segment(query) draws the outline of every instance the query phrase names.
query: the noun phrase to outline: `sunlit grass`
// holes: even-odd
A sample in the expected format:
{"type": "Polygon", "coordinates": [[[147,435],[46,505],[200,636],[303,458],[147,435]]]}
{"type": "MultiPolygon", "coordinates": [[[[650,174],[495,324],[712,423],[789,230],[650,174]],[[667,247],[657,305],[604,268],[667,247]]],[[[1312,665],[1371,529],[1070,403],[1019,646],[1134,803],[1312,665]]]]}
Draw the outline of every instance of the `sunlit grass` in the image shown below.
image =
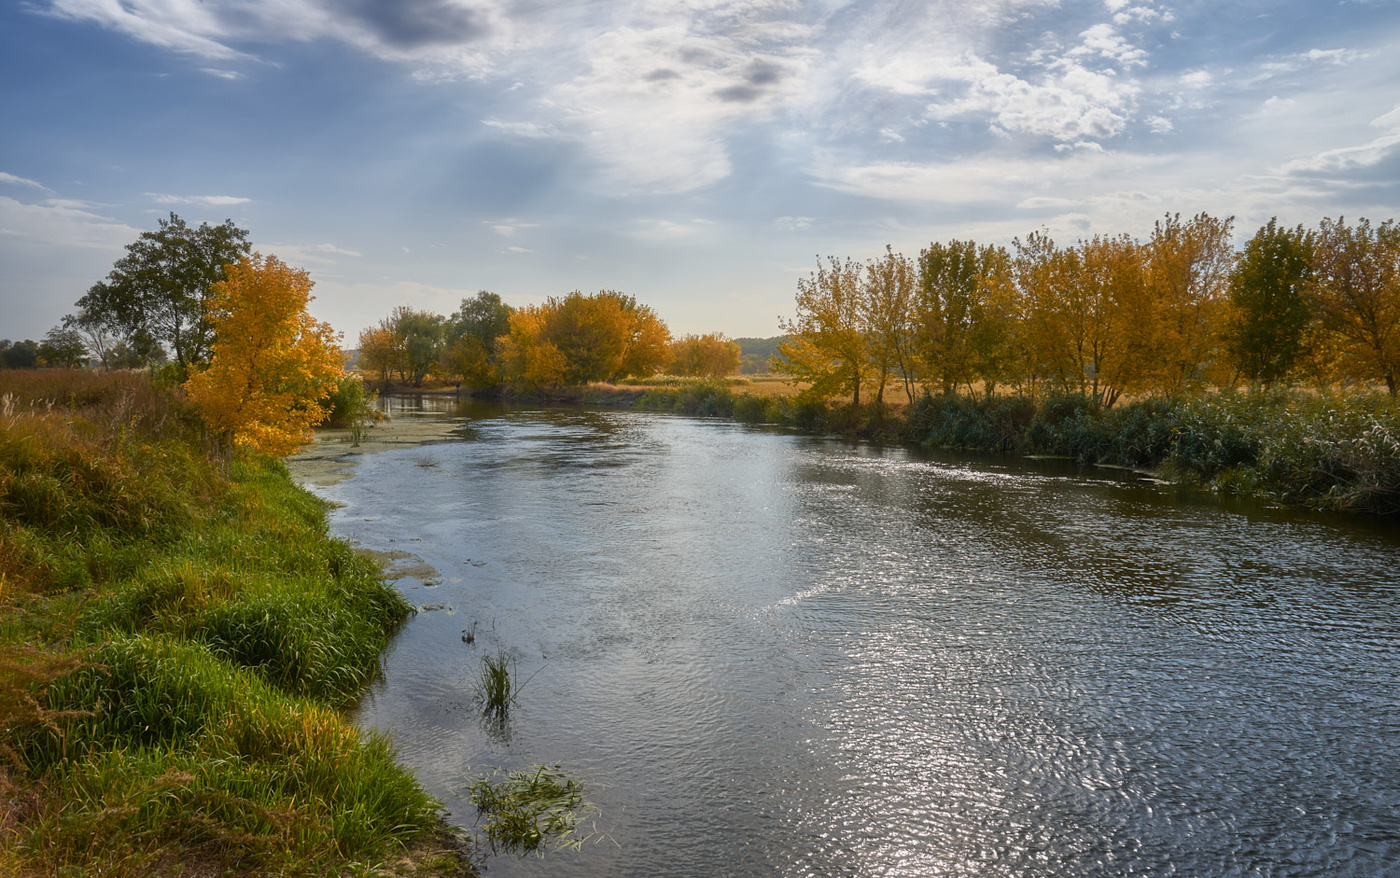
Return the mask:
{"type": "Polygon", "coordinates": [[[0,820],[0,875],[292,874],[369,874],[416,839],[441,832],[438,806],[397,762],[388,739],[360,731],[334,708],[355,697],[378,671],[382,649],[412,608],[380,579],[377,565],[327,534],[324,503],[292,485],[280,462],[242,457],[226,468],[211,466],[187,411],[139,375],[31,372],[20,379],[0,372],[0,479],[0,800],[15,805],[0,820]]]}

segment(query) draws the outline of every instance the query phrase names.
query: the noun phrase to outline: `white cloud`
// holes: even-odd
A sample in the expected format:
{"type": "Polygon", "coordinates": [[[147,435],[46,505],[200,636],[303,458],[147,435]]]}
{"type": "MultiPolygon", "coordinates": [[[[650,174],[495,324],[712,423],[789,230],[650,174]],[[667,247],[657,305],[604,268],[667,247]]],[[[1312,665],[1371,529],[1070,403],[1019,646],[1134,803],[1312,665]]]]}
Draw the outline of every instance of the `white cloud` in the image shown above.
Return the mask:
{"type": "Polygon", "coordinates": [[[535,252],[530,249],[518,246],[513,246],[505,248],[505,252],[514,253],[521,253],[519,254],[535,252]]]}
{"type": "Polygon", "coordinates": [[[39,183],[33,180],[4,172],[0,172],[0,184],[7,184],[31,188],[46,192],[52,191],[46,187],[39,183]]]}
{"type": "Polygon", "coordinates": [[[109,217],[63,203],[49,204],[27,204],[5,197],[0,197],[0,236],[41,244],[117,251],[140,235],[141,231],[109,217]]]}
{"type": "Polygon", "coordinates": [[[265,245],[265,251],[275,255],[284,262],[295,265],[307,265],[332,266],[340,262],[339,257],[361,258],[363,254],[358,251],[343,248],[330,243],[303,245],[282,243],[265,245]]]}
{"type": "Polygon", "coordinates": [[[204,206],[230,206],[249,203],[251,199],[240,197],[215,195],[211,196],[184,196],[155,193],[147,193],[145,194],[158,204],[184,204],[204,206]]]}
{"type": "Polygon", "coordinates": [[[782,216],[773,221],[773,226],[776,230],[785,232],[804,231],[811,228],[813,222],[813,218],[802,216],[782,216]]]}
{"type": "Polygon", "coordinates": [[[987,61],[969,55],[951,76],[967,83],[963,94],[957,98],[929,105],[928,114],[935,120],[962,120],[985,119],[995,129],[1071,142],[1116,136],[1124,129],[1138,88],[1131,83],[1105,73],[1096,72],[1071,61],[1064,62],[1058,72],[1048,73],[1036,83],[1001,71],[987,61]]]}
{"type": "Polygon", "coordinates": [[[496,221],[486,221],[484,224],[490,225],[493,231],[504,237],[513,237],[519,230],[539,228],[539,223],[531,223],[521,222],[512,218],[496,221]]]}

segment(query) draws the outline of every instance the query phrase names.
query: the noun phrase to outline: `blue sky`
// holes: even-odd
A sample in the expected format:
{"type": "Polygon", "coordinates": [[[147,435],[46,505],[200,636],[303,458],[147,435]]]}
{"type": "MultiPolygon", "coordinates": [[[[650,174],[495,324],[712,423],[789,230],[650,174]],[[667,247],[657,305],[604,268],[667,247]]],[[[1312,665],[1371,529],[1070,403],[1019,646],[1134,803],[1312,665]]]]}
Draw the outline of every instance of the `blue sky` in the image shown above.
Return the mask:
{"type": "Polygon", "coordinates": [[[676,334],[774,335],[819,254],[872,259],[888,244],[907,254],[953,237],[1000,244],[1043,227],[1064,244],[1101,231],[1145,237],[1164,213],[1233,215],[1241,241],[1272,216],[1289,225],[1340,215],[1381,220],[1400,215],[1400,11],[1396,0],[1211,2],[1000,0],[862,3],[833,0],[397,0],[19,0],[0,8],[0,336],[41,338],[142,232],[173,210],[193,224],[231,219],[251,231],[256,248],[307,269],[317,283],[312,311],[354,340],[359,331],[403,304],[447,314],[476,289],[492,289],[517,306],[575,290],[619,289],[654,307],[676,334]]]}

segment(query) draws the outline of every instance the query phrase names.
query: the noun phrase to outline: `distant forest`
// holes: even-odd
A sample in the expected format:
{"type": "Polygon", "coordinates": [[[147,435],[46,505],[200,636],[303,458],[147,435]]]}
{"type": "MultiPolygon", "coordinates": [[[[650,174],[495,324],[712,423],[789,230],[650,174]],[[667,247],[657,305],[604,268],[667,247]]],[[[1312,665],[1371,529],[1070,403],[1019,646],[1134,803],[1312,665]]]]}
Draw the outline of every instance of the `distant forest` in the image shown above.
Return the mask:
{"type": "Polygon", "coordinates": [[[768,338],[736,338],[732,340],[741,348],[740,374],[761,374],[770,372],[768,365],[769,361],[777,352],[778,344],[789,340],[789,336],[784,335],[768,338]]]}

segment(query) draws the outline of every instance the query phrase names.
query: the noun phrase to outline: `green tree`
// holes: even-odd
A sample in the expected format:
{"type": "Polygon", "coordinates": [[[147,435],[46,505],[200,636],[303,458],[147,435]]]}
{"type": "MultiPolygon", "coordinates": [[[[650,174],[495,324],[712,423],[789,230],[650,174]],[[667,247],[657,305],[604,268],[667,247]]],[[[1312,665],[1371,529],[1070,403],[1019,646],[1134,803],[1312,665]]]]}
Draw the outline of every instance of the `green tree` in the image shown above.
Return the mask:
{"type": "Polygon", "coordinates": [[[167,347],[182,371],[208,362],[213,329],[206,314],[206,301],[214,284],[224,280],[224,265],[235,264],[249,254],[248,232],[227,220],[216,227],[204,223],[194,230],[172,212],[168,220],[160,220],[158,230],[143,232],[138,240],[127,246],[127,255],[118,260],[106,279],[92,286],[76,304],[82,325],[117,335],[132,349],[148,351],[161,346],[167,347]]]}
{"type": "Polygon", "coordinates": [[[472,297],[463,299],[459,308],[447,319],[445,343],[440,364],[445,374],[475,387],[489,387],[501,383],[500,358],[501,339],[509,334],[512,308],[503,302],[498,294],[482,290],[472,297]]]}
{"type": "Polygon", "coordinates": [[[400,378],[418,388],[425,378],[437,367],[446,337],[447,323],[443,316],[427,311],[419,311],[406,306],[400,306],[392,312],[390,319],[394,333],[401,346],[400,378]]]}
{"type": "Polygon", "coordinates": [[[74,329],[56,325],[46,334],[38,349],[38,355],[45,365],[72,368],[80,368],[87,365],[88,351],[81,333],[74,329]]]}
{"type": "Polygon", "coordinates": [[[1400,379],[1400,229],[1392,218],[1375,227],[1365,218],[1349,227],[1341,217],[1335,221],[1323,218],[1318,231],[1312,266],[1312,293],[1325,330],[1335,338],[1343,373],[1362,380],[1383,380],[1391,396],[1396,396],[1400,379]]]}
{"type": "Polygon", "coordinates": [[[9,339],[2,339],[0,343],[0,365],[8,369],[23,369],[38,367],[39,347],[33,340],[28,339],[12,343],[9,339]]]}
{"type": "Polygon", "coordinates": [[[1313,305],[1308,293],[1315,247],[1313,234],[1300,225],[1293,229],[1281,228],[1273,217],[1246,244],[1230,280],[1231,312],[1226,331],[1226,345],[1237,368],[1250,380],[1268,387],[1287,378],[1306,351],[1307,331],[1315,316],[1313,305]]]}

